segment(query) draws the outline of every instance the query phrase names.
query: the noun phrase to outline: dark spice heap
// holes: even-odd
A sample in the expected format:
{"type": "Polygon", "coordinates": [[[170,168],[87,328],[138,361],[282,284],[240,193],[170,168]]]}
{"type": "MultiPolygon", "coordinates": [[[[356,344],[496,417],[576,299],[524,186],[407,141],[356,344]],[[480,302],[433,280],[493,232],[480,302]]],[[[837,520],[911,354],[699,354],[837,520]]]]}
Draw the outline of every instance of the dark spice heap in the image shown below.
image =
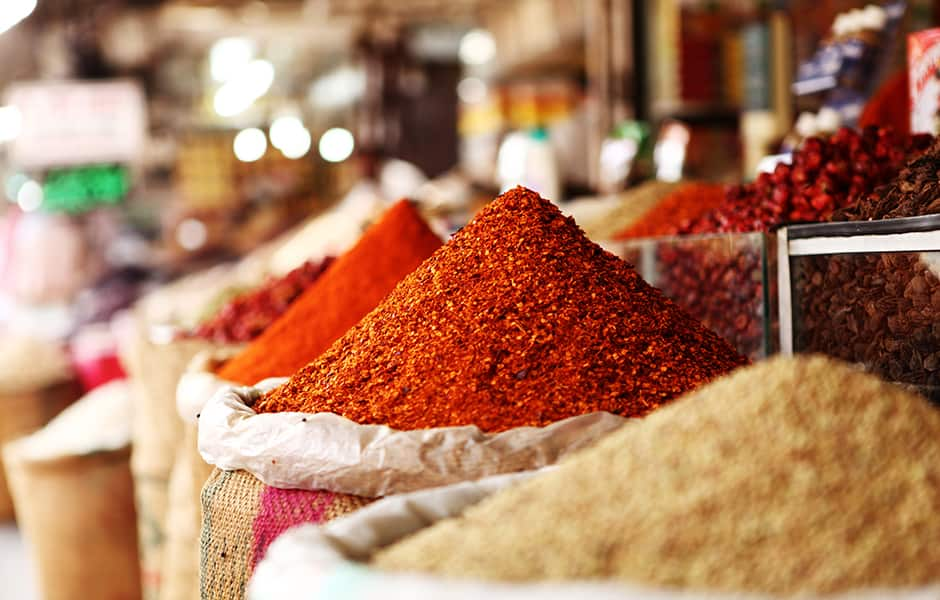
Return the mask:
{"type": "Polygon", "coordinates": [[[526,189],[516,187],[487,206],[445,246],[399,284],[386,300],[319,358],[296,373],[287,384],[269,393],[257,406],[260,412],[296,411],[337,413],[360,423],[387,424],[400,430],[473,424],[488,432],[523,426],[543,426],[567,417],[595,411],[607,411],[626,416],[640,416],[677,396],[746,362],[723,340],[699,324],[648,284],[628,265],[587,239],[571,219],[563,216],[554,205],[526,189]]]}
{"type": "Polygon", "coordinates": [[[691,223],[705,213],[717,207],[724,201],[726,185],[702,182],[690,182],[681,185],[645,214],[639,221],[616,234],[614,239],[626,239],[674,235],[691,226],[691,223]]]}
{"type": "Polygon", "coordinates": [[[284,312],[298,296],[318,279],[333,261],[333,257],[328,257],[321,261],[308,261],[280,278],[273,278],[255,290],[238,295],[227,302],[210,318],[195,328],[188,337],[195,337],[223,344],[251,341],[259,335],[284,312]]]}
{"type": "Polygon", "coordinates": [[[891,184],[875,191],[856,204],[836,212],[832,217],[833,221],[850,220],[874,220],[917,216],[940,213],[940,141],[936,141],[926,153],[910,161],[891,184]]]}
{"type": "MultiPolygon", "coordinates": [[[[794,343],[798,350],[823,352],[850,361],[863,363],[872,371],[892,380],[923,386],[940,386],[940,281],[933,253],[869,253],[801,257],[793,261],[795,310],[794,343]]],[[[912,161],[897,179],[852,207],[835,213],[833,220],[862,220],[895,218],[940,213],[940,145],[938,141],[927,154],[912,161]]]]}
{"type": "MultiPolygon", "coordinates": [[[[902,136],[885,129],[871,127],[859,133],[845,127],[828,139],[810,138],[793,156],[793,165],[778,165],[772,174],[763,173],[753,183],[728,187],[723,204],[680,229],[682,233],[715,233],[767,231],[786,222],[826,220],[835,210],[848,206],[896,176],[909,158],[925,151],[930,142],[930,136],[902,136]]],[[[763,356],[765,315],[762,252],[756,240],[747,240],[732,248],[720,241],[676,244],[661,250],[659,260],[667,267],[657,283],[664,293],[751,358],[763,356]]]]}
{"type": "Polygon", "coordinates": [[[455,577],[497,580],[559,580],[599,578],[674,588],[789,595],[831,593],[867,588],[916,586],[940,581],[940,414],[921,398],[829,358],[817,357],[774,358],[722,378],[634,425],[611,433],[594,446],[572,456],[556,470],[488,498],[458,518],[442,521],[380,552],[373,561],[379,568],[432,572],[455,577]]]}
{"type": "Polygon", "coordinates": [[[223,379],[252,386],[265,378],[290,375],[325,351],[335,341],[380,303],[403,277],[415,269],[441,245],[441,241],[432,231],[410,203],[402,201],[388,209],[376,224],[369,228],[355,246],[336,260],[334,264],[290,306],[286,312],[239,354],[220,368],[218,373],[223,379]]]}

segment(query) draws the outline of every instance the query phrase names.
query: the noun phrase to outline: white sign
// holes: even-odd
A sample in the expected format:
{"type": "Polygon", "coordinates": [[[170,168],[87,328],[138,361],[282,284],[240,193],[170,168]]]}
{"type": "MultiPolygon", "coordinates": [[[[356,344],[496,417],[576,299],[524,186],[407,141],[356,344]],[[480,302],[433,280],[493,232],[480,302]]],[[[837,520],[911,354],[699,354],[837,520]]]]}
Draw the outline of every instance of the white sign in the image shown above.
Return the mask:
{"type": "Polygon", "coordinates": [[[112,162],[131,162],[141,154],[146,134],[146,108],[142,89],[136,82],[125,80],[112,80],[100,82],[68,81],[19,83],[10,87],[6,103],[18,107],[22,117],[20,132],[10,146],[10,160],[18,168],[44,168],[58,166],[112,162]]]}

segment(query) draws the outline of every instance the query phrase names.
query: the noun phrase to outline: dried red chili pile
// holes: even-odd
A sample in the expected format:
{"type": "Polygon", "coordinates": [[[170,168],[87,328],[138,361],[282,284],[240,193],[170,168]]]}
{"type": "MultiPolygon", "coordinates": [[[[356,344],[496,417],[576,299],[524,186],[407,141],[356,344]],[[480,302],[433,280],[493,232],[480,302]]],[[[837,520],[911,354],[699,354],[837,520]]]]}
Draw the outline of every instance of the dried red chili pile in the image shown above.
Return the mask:
{"type": "Polygon", "coordinates": [[[253,340],[286,311],[298,296],[319,278],[333,261],[333,257],[328,257],[320,261],[308,261],[281,277],[271,279],[257,289],[237,296],[227,302],[214,316],[197,326],[188,337],[199,338],[223,344],[246,342],[253,340]]]}
{"type": "Polygon", "coordinates": [[[296,373],[288,382],[260,399],[259,412],[297,411],[337,413],[360,423],[387,424],[400,430],[473,424],[488,432],[523,426],[542,426],[572,416],[600,410],[636,417],[746,362],[722,339],[698,323],[646,282],[627,264],[588,240],[572,220],[534,192],[516,187],[487,206],[447,244],[398,285],[380,305],[319,358],[296,373]]]}
{"type": "Polygon", "coordinates": [[[927,150],[933,139],[928,135],[901,136],[888,128],[867,127],[860,133],[844,127],[828,139],[810,138],[793,155],[792,165],[779,164],[773,173],[763,173],[752,183],[728,188],[724,204],[682,229],[682,233],[743,232],[767,230],[787,222],[824,221],[836,210],[850,205],[896,177],[907,162],[927,150]]]}
{"type": "Polygon", "coordinates": [[[681,185],[673,192],[663,199],[636,223],[616,234],[614,239],[627,239],[673,235],[690,226],[693,221],[721,204],[725,197],[725,185],[705,182],[690,182],[681,185]]]}

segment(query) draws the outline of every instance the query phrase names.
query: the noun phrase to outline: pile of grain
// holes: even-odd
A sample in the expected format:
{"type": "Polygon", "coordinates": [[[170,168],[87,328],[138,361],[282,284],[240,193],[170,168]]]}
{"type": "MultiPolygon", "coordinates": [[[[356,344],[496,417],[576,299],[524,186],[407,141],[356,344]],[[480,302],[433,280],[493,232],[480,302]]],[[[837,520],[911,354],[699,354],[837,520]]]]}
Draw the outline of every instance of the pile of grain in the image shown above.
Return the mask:
{"type": "Polygon", "coordinates": [[[488,499],[457,519],[444,521],[378,554],[374,563],[386,569],[428,571],[453,576],[501,580],[613,578],[655,585],[773,593],[834,592],[868,586],[905,586],[940,581],[940,414],[920,398],[829,358],[776,358],[725,377],[657,412],[635,426],[622,429],[564,463],[558,470],[488,499]]]}

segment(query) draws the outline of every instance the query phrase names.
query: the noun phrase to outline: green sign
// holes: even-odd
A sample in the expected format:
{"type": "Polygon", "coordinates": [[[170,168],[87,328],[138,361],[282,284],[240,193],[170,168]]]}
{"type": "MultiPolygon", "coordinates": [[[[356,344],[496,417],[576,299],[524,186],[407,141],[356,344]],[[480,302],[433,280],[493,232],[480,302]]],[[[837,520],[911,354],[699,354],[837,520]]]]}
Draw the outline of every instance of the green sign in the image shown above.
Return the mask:
{"type": "Polygon", "coordinates": [[[47,211],[58,212],[80,213],[102,205],[113,205],[119,203],[127,193],[129,188],[129,175],[126,168],[119,166],[93,166],[85,167],[53,170],[47,173],[43,186],[43,199],[42,208],[47,211]]]}

